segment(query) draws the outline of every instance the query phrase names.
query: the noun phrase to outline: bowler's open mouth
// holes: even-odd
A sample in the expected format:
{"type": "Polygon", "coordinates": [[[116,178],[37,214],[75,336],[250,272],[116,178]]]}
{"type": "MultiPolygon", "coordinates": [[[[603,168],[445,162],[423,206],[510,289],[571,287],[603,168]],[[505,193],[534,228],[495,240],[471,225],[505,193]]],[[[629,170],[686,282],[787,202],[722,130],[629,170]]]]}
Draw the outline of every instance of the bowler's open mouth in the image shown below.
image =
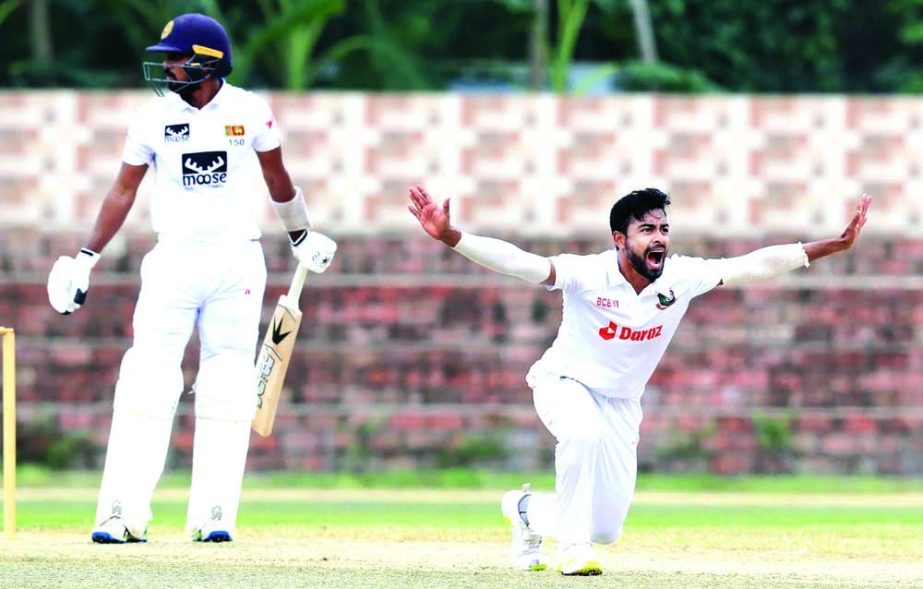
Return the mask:
{"type": "Polygon", "coordinates": [[[649,250],[646,256],[646,262],[648,266],[653,268],[657,268],[662,267],[666,253],[666,251],[664,248],[654,248],[656,249],[649,250]]]}

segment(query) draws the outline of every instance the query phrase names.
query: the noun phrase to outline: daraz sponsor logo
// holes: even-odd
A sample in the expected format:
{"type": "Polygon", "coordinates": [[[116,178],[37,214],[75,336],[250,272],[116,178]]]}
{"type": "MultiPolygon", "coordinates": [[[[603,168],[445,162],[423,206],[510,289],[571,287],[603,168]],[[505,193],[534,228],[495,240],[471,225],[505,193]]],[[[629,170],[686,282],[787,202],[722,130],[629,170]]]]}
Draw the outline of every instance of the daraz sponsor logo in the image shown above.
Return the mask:
{"type": "Polygon", "coordinates": [[[626,326],[620,326],[615,323],[610,321],[608,325],[599,329],[599,334],[601,338],[608,341],[615,339],[631,341],[648,341],[662,336],[662,325],[653,327],[646,329],[637,330],[626,326]]]}

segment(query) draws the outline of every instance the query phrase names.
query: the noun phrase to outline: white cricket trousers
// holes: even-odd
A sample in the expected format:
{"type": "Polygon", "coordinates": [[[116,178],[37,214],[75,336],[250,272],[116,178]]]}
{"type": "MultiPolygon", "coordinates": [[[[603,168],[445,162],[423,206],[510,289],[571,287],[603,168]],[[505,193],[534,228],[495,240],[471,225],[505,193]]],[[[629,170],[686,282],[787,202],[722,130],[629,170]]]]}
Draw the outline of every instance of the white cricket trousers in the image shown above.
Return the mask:
{"type": "Polygon", "coordinates": [[[255,410],[253,365],[267,271],[259,241],[241,240],[217,244],[161,239],[141,262],[141,290],[133,319],[134,339],[122,362],[115,393],[113,417],[97,511],[97,525],[112,515],[120,515],[134,535],[142,534],[151,518],[150,499],[164,468],[176,406],[184,387],[181,365],[192,330],[198,327],[200,359],[194,394],[196,421],[193,455],[193,477],[187,526],[199,527],[215,517],[224,519],[222,528],[233,533],[249,439],[249,423],[255,410]]]}
{"type": "Polygon", "coordinates": [[[609,397],[594,392],[575,380],[548,372],[536,366],[528,373],[527,382],[533,390],[533,400],[538,416],[557,441],[555,455],[556,493],[534,493],[529,501],[527,515],[531,528],[538,534],[557,538],[560,546],[593,542],[605,544],[614,542],[620,536],[634,492],[637,474],[637,449],[642,412],[639,401],[609,397]]]}

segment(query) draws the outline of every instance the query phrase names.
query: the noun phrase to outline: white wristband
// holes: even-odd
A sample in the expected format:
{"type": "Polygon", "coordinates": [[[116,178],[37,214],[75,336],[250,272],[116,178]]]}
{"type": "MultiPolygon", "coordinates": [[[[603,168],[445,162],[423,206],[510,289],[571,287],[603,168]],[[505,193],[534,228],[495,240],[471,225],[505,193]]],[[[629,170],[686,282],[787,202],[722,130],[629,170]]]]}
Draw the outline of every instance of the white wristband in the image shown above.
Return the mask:
{"type": "Polygon", "coordinates": [[[524,251],[514,245],[502,240],[474,235],[469,233],[462,233],[462,237],[454,249],[467,258],[490,269],[506,274],[518,277],[533,283],[542,283],[549,277],[551,269],[551,263],[547,258],[524,251]]]}
{"type": "Polygon", "coordinates": [[[284,202],[280,202],[272,201],[276,211],[284,228],[287,232],[291,232],[310,229],[311,225],[309,218],[303,193],[299,187],[295,187],[295,192],[293,197],[290,201],[284,202]]]}
{"type": "Polygon", "coordinates": [[[91,269],[96,265],[100,258],[100,254],[86,247],[83,247],[75,258],[77,262],[86,266],[91,269]]]}
{"type": "Polygon", "coordinates": [[[795,269],[810,266],[809,260],[801,242],[793,244],[771,246],[759,249],[742,256],[719,260],[722,267],[720,274],[724,284],[740,283],[774,277],[795,269]]]}

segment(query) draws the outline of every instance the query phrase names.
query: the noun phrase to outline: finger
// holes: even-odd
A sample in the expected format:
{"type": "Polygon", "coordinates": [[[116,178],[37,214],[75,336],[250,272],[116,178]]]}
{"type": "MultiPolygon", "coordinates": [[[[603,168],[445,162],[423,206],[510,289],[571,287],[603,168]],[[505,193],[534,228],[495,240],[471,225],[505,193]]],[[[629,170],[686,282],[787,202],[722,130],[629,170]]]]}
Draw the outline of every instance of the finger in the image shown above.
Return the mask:
{"type": "Polygon", "coordinates": [[[867,194],[863,194],[863,196],[859,205],[863,216],[866,215],[871,203],[871,196],[867,194]]]}
{"type": "Polygon", "coordinates": [[[417,189],[419,192],[427,202],[433,202],[434,199],[431,196],[422,185],[417,185],[417,189]]]}
{"type": "Polygon", "coordinates": [[[415,186],[414,192],[415,198],[421,208],[421,209],[427,205],[432,203],[432,200],[429,196],[425,191],[421,190],[421,187],[415,186]]]}
{"type": "Polygon", "coordinates": [[[420,212],[414,207],[408,205],[408,209],[419,221],[420,217],[420,212]]]}
{"type": "Polygon", "coordinates": [[[414,204],[417,208],[422,209],[425,203],[422,198],[419,194],[415,187],[410,187],[408,190],[408,195],[410,199],[414,204]]]}
{"type": "Polygon", "coordinates": [[[870,202],[870,198],[867,194],[863,194],[860,200],[855,209],[854,218],[859,219],[864,217],[868,209],[870,202]]]}
{"type": "Polygon", "coordinates": [[[448,217],[450,213],[450,198],[447,198],[443,203],[443,210],[446,216],[448,217]]]}

